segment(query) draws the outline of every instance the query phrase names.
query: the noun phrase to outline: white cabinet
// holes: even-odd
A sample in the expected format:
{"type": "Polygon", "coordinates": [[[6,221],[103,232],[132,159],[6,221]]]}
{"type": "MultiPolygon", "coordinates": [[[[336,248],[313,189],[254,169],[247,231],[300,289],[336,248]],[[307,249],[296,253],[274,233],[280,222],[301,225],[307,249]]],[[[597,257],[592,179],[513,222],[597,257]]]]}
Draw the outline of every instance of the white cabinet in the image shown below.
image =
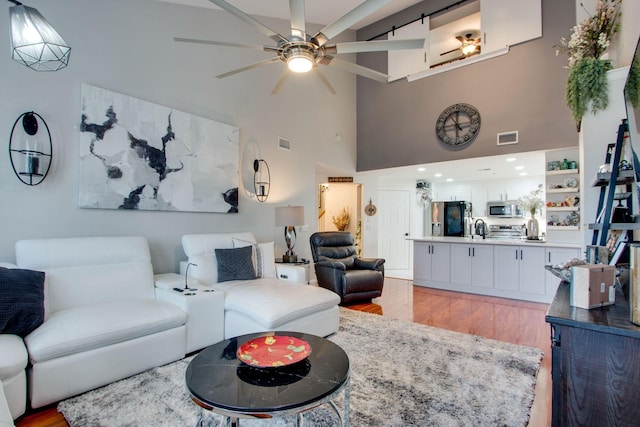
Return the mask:
{"type": "Polygon", "coordinates": [[[487,187],[487,201],[506,201],[517,200],[524,195],[529,193],[532,185],[536,185],[530,180],[523,180],[519,182],[495,184],[487,187]]]}
{"type": "Polygon", "coordinates": [[[450,243],[414,241],[414,281],[418,284],[425,284],[429,281],[443,282],[449,282],[450,278],[450,243]]]}
{"type": "Polygon", "coordinates": [[[474,244],[451,244],[451,283],[459,285],[464,285],[487,288],[492,288],[494,280],[493,261],[494,254],[492,245],[474,244]]]}
{"type": "Polygon", "coordinates": [[[500,49],[542,36],[542,25],[541,0],[481,0],[482,50],[483,55],[500,49]]]}
{"type": "Polygon", "coordinates": [[[544,295],[546,290],[545,283],[545,249],[541,247],[513,246],[504,246],[496,245],[494,249],[494,288],[517,292],[525,294],[544,295]]]}
{"type": "Polygon", "coordinates": [[[426,70],[430,67],[427,62],[428,54],[427,50],[429,45],[429,18],[425,17],[423,21],[417,21],[403,27],[396,29],[393,33],[389,33],[388,40],[397,40],[425,38],[425,47],[422,49],[413,49],[391,50],[388,53],[388,71],[389,81],[392,81],[403,78],[411,74],[426,70]]]}
{"type": "MultiPolygon", "coordinates": [[[[545,255],[545,265],[552,265],[563,264],[574,258],[580,258],[580,250],[576,248],[547,248],[545,255]]],[[[545,294],[552,297],[555,296],[560,280],[559,278],[547,271],[545,272],[545,294]]]]}
{"type": "Polygon", "coordinates": [[[458,184],[454,185],[443,184],[439,185],[435,188],[434,197],[434,201],[472,201],[472,192],[467,186],[459,185],[458,184]]]}

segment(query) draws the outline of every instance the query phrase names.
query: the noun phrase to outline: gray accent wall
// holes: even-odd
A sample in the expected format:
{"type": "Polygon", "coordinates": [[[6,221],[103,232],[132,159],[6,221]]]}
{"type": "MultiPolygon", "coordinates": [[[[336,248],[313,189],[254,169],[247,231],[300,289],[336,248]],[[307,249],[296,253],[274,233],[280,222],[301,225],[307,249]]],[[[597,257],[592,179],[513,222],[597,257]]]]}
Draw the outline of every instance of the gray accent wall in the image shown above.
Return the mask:
{"type": "MultiPolygon", "coordinates": [[[[575,2],[571,0],[542,0],[543,37],[511,47],[508,54],[414,81],[399,80],[386,85],[359,77],[357,83],[357,125],[358,145],[357,170],[362,171],[452,160],[574,146],[578,146],[578,133],[569,111],[564,102],[564,90],[568,73],[565,55],[556,56],[554,47],[562,37],[568,37],[570,30],[575,23],[575,2]],[[480,133],[474,142],[462,148],[451,148],[438,141],[435,134],[436,119],[444,109],[455,103],[466,103],[474,106],[480,111],[482,122],[480,133]],[[519,130],[519,144],[496,146],[497,133],[519,130]]],[[[405,23],[423,13],[428,14],[453,2],[447,1],[425,1],[391,17],[366,27],[357,33],[358,40],[365,40],[405,23]]],[[[387,53],[358,54],[358,63],[386,73],[387,53]]]]}
{"type": "MultiPolygon", "coordinates": [[[[292,76],[276,97],[270,94],[283,69],[282,65],[273,65],[220,80],[214,75],[270,57],[267,53],[207,46],[179,44],[172,40],[173,35],[254,44],[270,44],[270,40],[226,12],[147,0],[32,0],[28,5],[37,8],[73,47],[69,67],[57,72],[36,72],[10,59],[9,38],[9,2],[0,7],[0,139],[5,145],[0,151],[0,261],[14,262],[14,244],[19,239],[80,236],[141,235],[149,240],[155,272],[177,271],[179,261],[185,258],[179,241],[183,234],[231,231],[252,231],[261,242],[276,241],[276,256],[284,251],[283,229],[275,226],[275,206],[304,205],[308,231],[299,230],[296,253],[310,259],[308,237],[316,229],[316,163],[322,163],[343,171],[355,171],[356,161],[356,78],[351,74],[328,68],[325,73],[339,94],[329,95],[316,75],[292,76]],[[243,183],[251,184],[253,171],[244,167],[239,177],[240,195],[239,214],[102,210],[78,208],[79,162],[80,85],[86,83],[238,127],[240,131],[240,165],[250,165],[257,150],[270,166],[272,184],[270,197],[265,204],[247,196],[243,183]],[[12,125],[18,116],[25,111],[34,111],[44,117],[51,130],[53,141],[53,166],[45,181],[37,187],[27,187],[15,177],[10,165],[7,146],[12,125]],[[291,140],[291,152],[277,148],[278,136],[291,140]]],[[[268,19],[264,22],[276,31],[289,32],[288,21],[268,19]]],[[[355,32],[347,32],[342,40],[355,40],[355,32]]]]}

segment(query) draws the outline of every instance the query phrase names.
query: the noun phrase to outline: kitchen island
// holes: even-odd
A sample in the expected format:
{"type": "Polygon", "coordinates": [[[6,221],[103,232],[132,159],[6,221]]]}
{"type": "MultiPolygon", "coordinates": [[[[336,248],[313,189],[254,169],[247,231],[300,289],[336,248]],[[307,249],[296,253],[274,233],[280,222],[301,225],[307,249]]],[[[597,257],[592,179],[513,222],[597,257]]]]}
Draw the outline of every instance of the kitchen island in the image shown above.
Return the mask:
{"type": "Polygon", "coordinates": [[[521,239],[483,239],[479,236],[469,237],[444,237],[429,236],[425,237],[410,238],[414,243],[413,280],[415,285],[447,290],[478,294],[545,303],[550,303],[555,295],[559,280],[544,269],[545,265],[562,264],[573,258],[581,258],[580,245],[555,243],[521,239]]]}

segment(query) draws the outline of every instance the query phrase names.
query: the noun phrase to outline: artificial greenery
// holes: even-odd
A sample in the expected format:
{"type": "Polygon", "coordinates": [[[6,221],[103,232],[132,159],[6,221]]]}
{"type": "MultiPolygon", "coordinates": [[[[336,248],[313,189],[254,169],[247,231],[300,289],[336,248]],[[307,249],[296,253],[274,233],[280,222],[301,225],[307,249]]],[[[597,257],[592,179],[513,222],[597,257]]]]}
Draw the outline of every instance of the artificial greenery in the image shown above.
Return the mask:
{"type": "Polygon", "coordinates": [[[590,105],[592,114],[597,111],[606,109],[608,105],[608,93],[607,72],[613,68],[610,60],[606,60],[586,57],[579,59],[571,69],[566,86],[565,99],[567,105],[571,109],[573,118],[579,124],[590,105]]]}
{"type": "Polygon", "coordinates": [[[635,56],[630,66],[629,75],[625,87],[625,96],[627,100],[629,100],[634,108],[638,108],[640,104],[640,64],[637,56],[635,56]]]}
{"type": "Polygon", "coordinates": [[[556,52],[565,51],[568,56],[568,66],[570,70],[565,95],[565,100],[579,129],[582,118],[589,108],[592,113],[608,108],[608,86],[606,76],[606,72],[612,69],[611,61],[603,57],[610,45],[611,39],[619,30],[620,7],[622,0],[596,0],[594,14],[590,16],[580,24],[573,27],[570,40],[562,38],[556,52]]]}

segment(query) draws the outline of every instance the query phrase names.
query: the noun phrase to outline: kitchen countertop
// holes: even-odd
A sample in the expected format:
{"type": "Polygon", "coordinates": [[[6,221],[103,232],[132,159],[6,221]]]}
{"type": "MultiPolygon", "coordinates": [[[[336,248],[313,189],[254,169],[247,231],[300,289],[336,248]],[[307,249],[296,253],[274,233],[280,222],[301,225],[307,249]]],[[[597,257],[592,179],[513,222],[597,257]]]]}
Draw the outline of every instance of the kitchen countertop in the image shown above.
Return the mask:
{"type": "Polygon", "coordinates": [[[572,248],[581,249],[581,245],[569,243],[554,243],[541,240],[528,240],[525,238],[514,239],[502,238],[491,238],[489,237],[484,239],[480,236],[457,237],[437,236],[423,236],[421,237],[408,237],[408,240],[430,242],[456,243],[471,244],[480,244],[503,245],[509,246],[518,245],[552,247],[572,248]]]}

